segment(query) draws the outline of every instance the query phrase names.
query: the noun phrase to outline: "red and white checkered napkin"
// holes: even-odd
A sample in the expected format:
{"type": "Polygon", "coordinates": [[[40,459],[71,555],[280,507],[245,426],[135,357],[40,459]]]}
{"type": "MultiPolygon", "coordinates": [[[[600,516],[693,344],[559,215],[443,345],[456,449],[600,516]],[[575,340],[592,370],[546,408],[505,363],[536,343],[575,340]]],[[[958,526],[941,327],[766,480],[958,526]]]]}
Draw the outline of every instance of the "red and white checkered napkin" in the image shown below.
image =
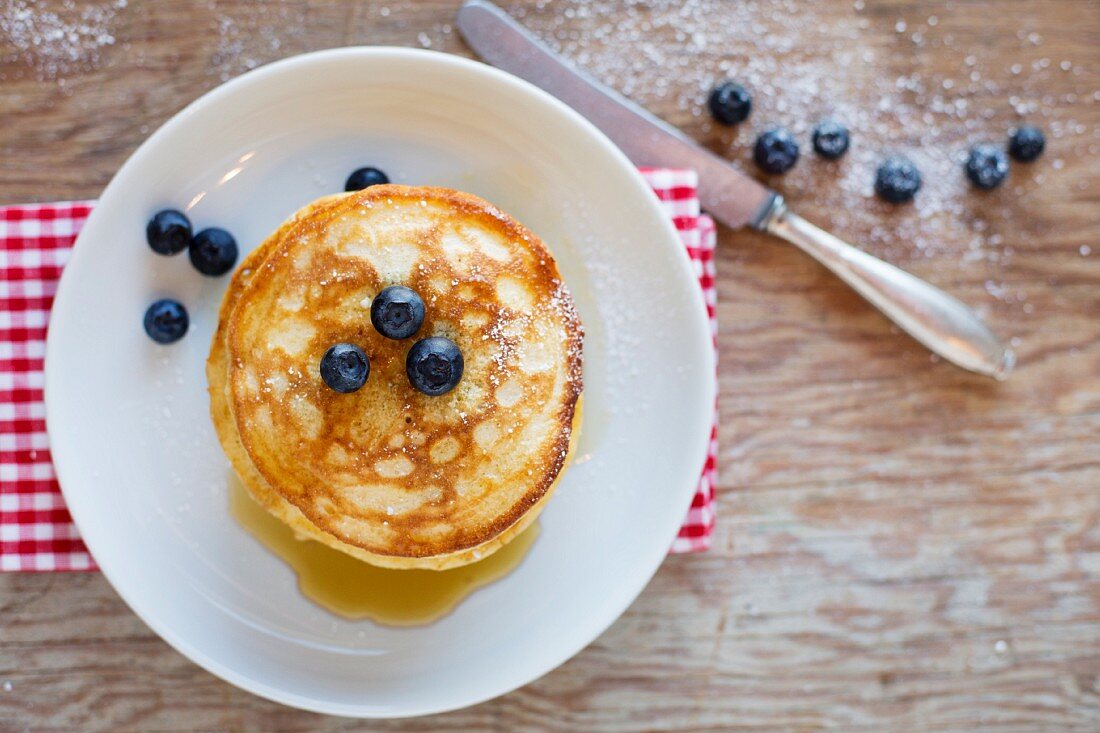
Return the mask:
{"type": "MultiPolygon", "coordinates": [[[[716,244],[715,222],[707,215],[700,213],[700,203],[697,197],[697,176],[694,171],[675,169],[652,169],[642,168],[641,172],[660,200],[665,212],[671,217],[689,256],[703,292],[713,343],[717,351],[716,294],[714,252],[716,244]]],[[[715,521],[715,493],[717,442],[717,406],[715,406],[714,418],[701,478],[686,518],[671,548],[672,553],[700,552],[709,549],[715,521]]]]}
{"type": "MultiPolygon", "coordinates": [[[[75,528],[56,481],[47,440],[43,396],[43,363],[47,320],[59,278],[76,236],[95,203],[91,201],[0,207],[0,571],[95,570],[95,566],[75,528]]],[[[713,251],[716,239],[713,221],[699,213],[695,173],[681,170],[649,169],[641,171],[672,218],[691,259],[704,292],[712,330],[716,329],[713,251]]],[[[701,482],[685,522],[671,549],[674,553],[707,550],[714,525],[714,493],[716,432],[712,432],[701,482]]]]}
{"type": "Polygon", "coordinates": [[[47,319],[62,268],[67,261],[73,241],[91,210],[93,202],[68,202],[54,204],[0,207],[0,570],[87,570],[95,567],[72,522],[57,485],[47,441],[43,395],[43,362],[47,319]]]}

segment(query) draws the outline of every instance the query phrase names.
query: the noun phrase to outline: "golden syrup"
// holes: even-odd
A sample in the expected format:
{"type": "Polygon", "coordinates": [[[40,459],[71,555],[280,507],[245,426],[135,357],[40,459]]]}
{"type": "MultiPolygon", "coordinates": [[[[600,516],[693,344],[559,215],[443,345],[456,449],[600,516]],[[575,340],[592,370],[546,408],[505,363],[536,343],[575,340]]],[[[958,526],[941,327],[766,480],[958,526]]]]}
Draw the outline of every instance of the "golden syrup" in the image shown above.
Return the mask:
{"type": "Polygon", "coordinates": [[[445,571],[388,569],[376,567],[314,541],[297,539],[292,530],[254,501],[234,474],[229,483],[230,513],[243,528],[292,568],[297,575],[299,588],[304,596],[332,613],[351,619],[367,619],[384,625],[408,626],[429,624],[447,614],[475,590],[503,577],[519,565],[538,536],[538,522],[534,523],[502,548],[478,562],[445,571]]]}

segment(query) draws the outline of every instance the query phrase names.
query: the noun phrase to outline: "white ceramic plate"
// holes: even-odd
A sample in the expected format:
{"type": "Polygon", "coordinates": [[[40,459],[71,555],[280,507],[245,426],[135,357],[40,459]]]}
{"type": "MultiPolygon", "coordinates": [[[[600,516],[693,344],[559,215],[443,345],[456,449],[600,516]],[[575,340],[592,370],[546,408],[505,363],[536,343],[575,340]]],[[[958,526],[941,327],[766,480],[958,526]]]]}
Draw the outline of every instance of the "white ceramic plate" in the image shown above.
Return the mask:
{"type": "Polygon", "coordinates": [[[603,135],[564,105],[524,82],[479,63],[431,52],[383,48],[322,51],[270,65],[226,84],[189,105],[141,146],[108,186],[82,233],[62,279],[50,326],[46,364],[47,415],[54,459],[67,502],[92,553],[115,588],[138,615],[175,648],[216,675],[259,695],[305,709],[350,716],[393,717],[444,711],[486,700],[533,680],[571,657],[609,626],[638,595],[663,559],[690,502],[703,460],[714,394],[713,361],[700,293],[675,232],[633,166],[603,135]],[[341,190],[348,171],[367,163],[384,169],[395,182],[453,187],[483,196],[525,223],[549,243],[573,292],[586,328],[586,422],[577,459],[542,517],[542,533],[522,565],[504,579],[476,592],[448,616],[427,627],[391,628],[336,618],[299,595],[292,572],[236,524],[227,510],[227,464],[210,423],[203,365],[226,278],[212,279],[197,275],[184,256],[154,256],[144,242],[144,225],[153,211],[170,206],[187,210],[196,228],[218,224],[232,230],[247,252],[294,210],[318,196],[341,190]],[[192,329],[178,345],[157,346],[144,335],[140,321],[148,303],[161,296],[178,297],[192,313],[192,329]]]}

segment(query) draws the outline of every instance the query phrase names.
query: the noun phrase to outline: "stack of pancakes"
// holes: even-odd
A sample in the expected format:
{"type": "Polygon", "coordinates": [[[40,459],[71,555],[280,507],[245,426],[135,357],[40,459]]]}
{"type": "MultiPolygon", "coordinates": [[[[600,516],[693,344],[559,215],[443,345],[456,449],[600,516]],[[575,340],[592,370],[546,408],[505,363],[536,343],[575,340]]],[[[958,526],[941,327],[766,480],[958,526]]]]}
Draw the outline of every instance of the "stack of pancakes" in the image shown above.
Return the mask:
{"type": "Polygon", "coordinates": [[[220,440],[242,482],[257,501],[301,535],[384,567],[445,569],[475,561],[500,548],[533,521],[552,492],[568,458],[579,423],[582,382],[582,328],[569,293],[548,250],[534,234],[480,198],[447,189],[382,185],[318,200],[293,215],[241,264],[225,295],[207,366],[213,420],[220,440]],[[405,374],[405,356],[417,338],[445,336],[458,345],[466,365],[456,389],[435,398],[415,390],[405,374]],[[424,324],[413,339],[390,340],[375,331],[370,320],[371,299],[389,285],[403,285],[418,292],[427,306],[424,324]],[[359,345],[370,359],[370,377],[360,390],[344,395],[328,388],[319,375],[320,358],[331,345],[343,342],[359,345]]]}

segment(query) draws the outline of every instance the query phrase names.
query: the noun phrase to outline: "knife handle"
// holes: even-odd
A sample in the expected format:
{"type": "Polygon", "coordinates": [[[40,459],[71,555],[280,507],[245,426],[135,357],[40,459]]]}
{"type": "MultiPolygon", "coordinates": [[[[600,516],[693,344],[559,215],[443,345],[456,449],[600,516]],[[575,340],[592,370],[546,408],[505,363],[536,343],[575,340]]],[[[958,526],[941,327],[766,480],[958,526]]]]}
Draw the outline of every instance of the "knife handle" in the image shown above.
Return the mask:
{"type": "Polygon", "coordinates": [[[1007,377],[1015,362],[1015,354],[999,340],[972,310],[958,300],[926,282],[898,268],[861,251],[807,221],[789,210],[782,198],[777,196],[766,216],[762,217],[759,228],[793,244],[838,276],[895,323],[930,350],[960,367],[1001,380],[1007,377]]]}

